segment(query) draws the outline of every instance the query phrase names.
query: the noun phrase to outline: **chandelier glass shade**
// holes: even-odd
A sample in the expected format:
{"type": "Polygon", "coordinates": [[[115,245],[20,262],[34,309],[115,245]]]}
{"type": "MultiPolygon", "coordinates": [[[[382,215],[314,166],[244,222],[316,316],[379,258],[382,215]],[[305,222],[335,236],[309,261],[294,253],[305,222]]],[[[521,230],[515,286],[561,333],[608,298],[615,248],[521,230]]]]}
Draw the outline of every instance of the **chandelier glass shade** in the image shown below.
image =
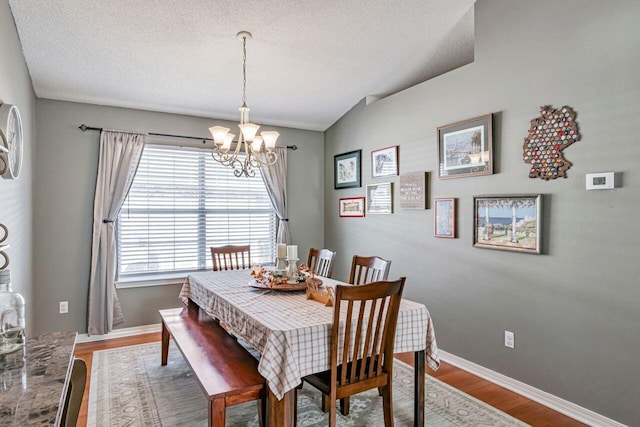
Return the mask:
{"type": "Polygon", "coordinates": [[[250,122],[249,115],[250,110],[246,103],[246,42],[253,36],[248,31],[240,31],[236,37],[242,41],[243,49],[243,90],[242,105],[240,109],[240,120],[238,137],[234,147],[235,134],[230,133],[230,128],[219,126],[209,128],[214,141],[214,146],[212,152],[213,159],[223,165],[234,169],[234,175],[238,177],[243,176],[251,177],[255,176],[255,169],[260,167],[273,165],[277,160],[276,152],[274,152],[279,133],[275,131],[263,131],[257,136],[257,132],[260,126],[250,122]]]}

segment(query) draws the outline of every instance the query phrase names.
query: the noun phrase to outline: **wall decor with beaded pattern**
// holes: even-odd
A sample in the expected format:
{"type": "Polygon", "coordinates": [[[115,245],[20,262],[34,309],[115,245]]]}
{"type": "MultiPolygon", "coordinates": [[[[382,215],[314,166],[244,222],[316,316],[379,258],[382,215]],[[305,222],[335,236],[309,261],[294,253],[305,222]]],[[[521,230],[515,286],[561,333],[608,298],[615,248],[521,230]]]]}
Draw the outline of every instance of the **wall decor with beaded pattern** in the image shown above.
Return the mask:
{"type": "Polygon", "coordinates": [[[554,109],[550,106],[541,106],[541,116],[535,118],[530,121],[529,135],[524,139],[523,150],[523,161],[532,165],[528,177],[548,180],[566,176],[565,172],[571,167],[571,163],[563,157],[562,152],[567,147],[580,139],[575,112],[571,107],[565,105],[559,109],[554,109]]]}

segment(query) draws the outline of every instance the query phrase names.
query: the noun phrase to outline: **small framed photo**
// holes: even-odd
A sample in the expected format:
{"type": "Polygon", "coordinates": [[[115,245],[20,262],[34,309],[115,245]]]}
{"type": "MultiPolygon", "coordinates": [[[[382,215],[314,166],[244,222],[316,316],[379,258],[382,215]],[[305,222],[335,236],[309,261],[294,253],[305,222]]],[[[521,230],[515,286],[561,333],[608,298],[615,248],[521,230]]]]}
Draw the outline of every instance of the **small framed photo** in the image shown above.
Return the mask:
{"type": "Polygon", "coordinates": [[[366,214],[389,214],[393,213],[393,182],[367,185],[366,190],[366,214]]]}
{"type": "Polygon", "coordinates": [[[541,238],[542,195],[488,196],[474,196],[474,247],[504,250],[537,254],[541,254],[541,238]]]}
{"type": "Polygon", "coordinates": [[[492,139],[492,114],[482,116],[442,126],[437,128],[439,166],[438,171],[438,179],[444,179],[493,174],[492,139]]]}
{"type": "Polygon", "coordinates": [[[361,150],[356,150],[350,152],[337,155],[334,156],[334,189],[361,187],[361,150]]]}
{"type": "Polygon", "coordinates": [[[435,216],[435,237],[448,238],[456,238],[456,198],[434,198],[435,216]]]}
{"type": "Polygon", "coordinates": [[[339,217],[364,217],[365,213],[365,197],[356,197],[352,198],[339,198],[339,217]]]}
{"type": "Polygon", "coordinates": [[[398,159],[399,145],[372,151],[372,164],[371,168],[373,178],[377,177],[394,176],[398,175],[398,159]]]}

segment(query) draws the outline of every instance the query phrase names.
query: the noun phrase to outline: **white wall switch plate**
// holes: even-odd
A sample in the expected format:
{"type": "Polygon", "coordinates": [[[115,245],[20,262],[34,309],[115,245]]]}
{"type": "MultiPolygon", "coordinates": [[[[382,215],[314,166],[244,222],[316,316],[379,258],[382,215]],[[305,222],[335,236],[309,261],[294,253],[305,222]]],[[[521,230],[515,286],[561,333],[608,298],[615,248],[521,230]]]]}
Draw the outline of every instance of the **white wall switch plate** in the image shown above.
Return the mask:
{"type": "Polygon", "coordinates": [[[615,187],[615,176],[614,172],[604,172],[602,173],[592,173],[586,174],[586,189],[589,190],[612,189],[615,187]]]}
{"type": "Polygon", "coordinates": [[[68,312],[68,301],[60,301],[59,304],[59,313],[62,314],[67,314],[68,312]]]}

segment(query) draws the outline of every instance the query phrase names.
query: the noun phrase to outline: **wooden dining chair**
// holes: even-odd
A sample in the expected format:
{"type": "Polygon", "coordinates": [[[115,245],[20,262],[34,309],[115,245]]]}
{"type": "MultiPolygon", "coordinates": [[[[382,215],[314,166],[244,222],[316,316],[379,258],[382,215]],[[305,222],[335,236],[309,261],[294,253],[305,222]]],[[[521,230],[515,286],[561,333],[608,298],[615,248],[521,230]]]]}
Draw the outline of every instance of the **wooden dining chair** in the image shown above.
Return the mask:
{"type": "Polygon", "coordinates": [[[360,285],[377,281],[387,280],[390,268],[391,262],[390,260],[385,260],[376,256],[369,256],[369,257],[354,255],[353,257],[349,281],[350,284],[360,285]]]}
{"type": "Polygon", "coordinates": [[[384,426],[393,426],[392,387],[394,342],[399,308],[405,281],[405,276],[395,281],[380,281],[359,286],[351,286],[337,285],[335,299],[331,340],[331,366],[330,370],[304,377],[304,380],[318,389],[323,393],[323,411],[329,405],[329,426],[336,426],[336,400],[340,398],[341,406],[348,403],[349,396],[371,389],[377,388],[382,391],[384,419],[384,426]],[[341,328],[341,314],[343,322],[341,328]]]}
{"type": "Polygon", "coordinates": [[[71,373],[65,398],[63,402],[63,409],[60,426],[63,427],[75,427],[78,419],[87,377],[87,367],[85,361],[79,358],[74,358],[72,366],[71,373]]]}
{"type": "Polygon", "coordinates": [[[309,251],[307,263],[308,268],[313,271],[317,275],[329,278],[331,278],[336,252],[328,249],[317,249],[311,248],[309,251]]]}
{"type": "Polygon", "coordinates": [[[243,245],[239,246],[235,245],[226,245],[228,246],[214,247],[210,247],[213,263],[213,271],[247,269],[251,267],[250,252],[250,245],[243,245]]]}

